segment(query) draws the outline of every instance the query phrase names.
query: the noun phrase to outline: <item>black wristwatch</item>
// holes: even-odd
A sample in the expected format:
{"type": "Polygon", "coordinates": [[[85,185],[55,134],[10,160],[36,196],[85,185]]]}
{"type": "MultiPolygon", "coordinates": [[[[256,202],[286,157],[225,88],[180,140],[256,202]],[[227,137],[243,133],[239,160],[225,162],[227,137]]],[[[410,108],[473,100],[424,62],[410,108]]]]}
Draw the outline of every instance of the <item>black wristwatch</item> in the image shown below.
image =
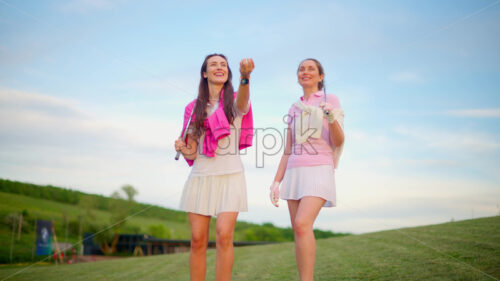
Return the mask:
{"type": "Polygon", "coordinates": [[[240,84],[242,85],[246,85],[249,84],[249,79],[247,78],[243,78],[240,80],[240,84]]]}

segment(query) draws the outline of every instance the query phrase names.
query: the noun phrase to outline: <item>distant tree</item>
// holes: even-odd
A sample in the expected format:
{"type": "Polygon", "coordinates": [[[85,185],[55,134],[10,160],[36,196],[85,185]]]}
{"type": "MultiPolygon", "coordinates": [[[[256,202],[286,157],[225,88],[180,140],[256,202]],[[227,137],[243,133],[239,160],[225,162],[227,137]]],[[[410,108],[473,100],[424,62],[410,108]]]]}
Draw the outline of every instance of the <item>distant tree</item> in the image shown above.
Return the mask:
{"type": "Polygon", "coordinates": [[[111,198],[116,199],[123,199],[119,191],[115,191],[111,194],[111,198]]]}
{"type": "Polygon", "coordinates": [[[4,218],[4,223],[9,226],[16,225],[19,220],[19,214],[17,213],[8,213],[4,218]]]}
{"type": "Polygon", "coordinates": [[[171,237],[170,229],[167,229],[164,224],[160,224],[156,225],[150,225],[149,228],[149,233],[153,236],[158,238],[162,238],[167,239],[171,237]]]}
{"type": "Polygon", "coordinates": [[[121,188],[126,195],[129,202],[134,202],[134,198],[138,193],[138,192],[133,186],[129,185],[125,185],[121,188]]]}
{"type": "Polygon", "coordinates": [[[255,226],[250,228],[245,231],[245,239],[248,241],[286,241],[286,240],[281,230],[275,227],[271,224],[267,223],[262,226],[255,226]]]}
{"type": "Polygon", "coordinates": [[[94,210],[96,207],[96,201],[94,196],[88,195],[82,195],[78,203],[78,206],[82,209],[83,213],[84,222],[86,223],[95,221],[96,217],[94,210]]]}
{"type": "Polygon", "coordinates": [[[121,195],[120,190],[115,191],[110,195],[114,200],[110,201],[109,209],[112,215],[110,221],[110,225],[113,227],[108,227],[107,230],[102,232],[96,236],[94,240],[99,244],[102,251],[106,254],[112,254],[116,252],[116,245],[118,241],[120,230],[124,227],[126,223],[126,219],[129,215],[134,205],[136,204],[133,197],[139,193],[135,188],[130,185],[124,185],[121,189],[126,196],[126,199],[121,195]]]}
{"type": "Polygon", "coordinates": [[[94,242],[99,245],[102,252],[106,255],[112,254],[112,253],[116,252],[117,235],[115,233],[112,227],[107,225],[93,224],[88,225],[88,230],[94,233],[95,235],[93,238],[94,242]]]}

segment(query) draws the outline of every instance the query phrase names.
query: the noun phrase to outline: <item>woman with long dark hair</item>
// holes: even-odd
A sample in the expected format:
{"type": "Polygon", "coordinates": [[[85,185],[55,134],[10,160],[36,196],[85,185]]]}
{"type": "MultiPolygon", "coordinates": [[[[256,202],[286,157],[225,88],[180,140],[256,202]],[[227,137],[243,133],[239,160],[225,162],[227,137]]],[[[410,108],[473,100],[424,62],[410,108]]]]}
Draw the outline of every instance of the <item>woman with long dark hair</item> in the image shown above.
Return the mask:
{"type": "Polygon", "coordinates": [[[306,59],[301,62],[297,71],[297,77],[303,91],[303,96],[293,104],[288,113],[288,126],[285,150],[280,163],[273,183],[271,187],[271,201],[277,208],[279,199],[287,200],[291,222],[294,233],[296,260],[301,281],[313,280],[316,247],[313,226],[314,222],[322,207],[332,207],[336,205],[335,172],[344,142],[343,123],[343,113],[338,98],[334,95],[324,93],[324,71],[322,65],[315,59],[306,59]]]}
{"type": "Polygon", "coordinates": [[[188,129],[186,139],[179,138],[175,143],[175,150],[181,152],[192,169],[183,191],[180,208],[187,211],[191,229],[190,272],[191,280],[205,280],[206,270],[206,253],[209,235],[209,224],[212,216],[216,217],[216,280],[230,280],[233,263],[233,237],[236,220],[239,212],[247,211],[247,204],[246,185],[242,163],[238,151],[251,145],[253,133],[252,115],[249,99],[249,78],[254,66],[253,59],[243,59],[240,63],[240,80],[238,92],[234,93],[231,81],[232,73],[225,56],[221,54],[211,54],[206,57],[201,67],[198,97],[185,107],[183,132],[188,129]]]}

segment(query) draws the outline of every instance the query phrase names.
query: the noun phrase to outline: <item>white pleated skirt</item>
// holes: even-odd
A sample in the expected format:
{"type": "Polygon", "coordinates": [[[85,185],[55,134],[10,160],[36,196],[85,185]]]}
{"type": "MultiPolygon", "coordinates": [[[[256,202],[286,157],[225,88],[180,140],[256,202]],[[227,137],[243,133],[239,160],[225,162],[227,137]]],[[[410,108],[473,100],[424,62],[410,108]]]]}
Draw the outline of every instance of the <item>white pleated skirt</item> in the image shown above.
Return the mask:
{"type": "Polygon", "coordinates": [[[220,213],[225,212],[244,212],[248,211],[247,203],[246,182],[243,172],[224,175],[202,176],[190,176],[186,182],[184,187],[180,205],[180,209],[185,211],[208,216],[216,216],[220,213]]]}
{"type": "Polygon", "coordinates": [[[280,187],[280,198],[284,200],[299,200],[306,196],[310,196],[319,197],[325,199],[326,201],[323,207],[332,207],[336,206],[336,193],[334,167],[330,165],[321,165],[317,166],[297,167],[294,168],[286,169],[285,174],[280,187]]]}

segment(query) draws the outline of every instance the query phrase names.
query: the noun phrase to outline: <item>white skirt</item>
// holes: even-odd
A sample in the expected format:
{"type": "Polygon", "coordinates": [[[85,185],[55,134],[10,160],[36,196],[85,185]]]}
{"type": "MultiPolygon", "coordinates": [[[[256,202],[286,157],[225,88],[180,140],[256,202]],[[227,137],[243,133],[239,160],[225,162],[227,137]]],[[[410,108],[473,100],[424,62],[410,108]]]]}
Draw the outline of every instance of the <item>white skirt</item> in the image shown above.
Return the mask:
{"type": "Polygon", "coordinates": [[[283,181],[282,180],[280,191],[280,198],[284,200],[298,200],[306,196],[320,197],[326,200],[324,207],[332,207],[336,206],[336,195],[335,180],[334,167],[330,165],[320,165],[318,166],[311,166],[286,169],[283,181]]]}
{"type": "Polygon", "coordinates": [[[190,176],[185,184],[179,208],[185,211],[208,216],[216,216],[220,213],[225,212],[246,212],[248,209],[247,205],[246,182],[243,172],[230,174],[206,176],[190,176]]]}

